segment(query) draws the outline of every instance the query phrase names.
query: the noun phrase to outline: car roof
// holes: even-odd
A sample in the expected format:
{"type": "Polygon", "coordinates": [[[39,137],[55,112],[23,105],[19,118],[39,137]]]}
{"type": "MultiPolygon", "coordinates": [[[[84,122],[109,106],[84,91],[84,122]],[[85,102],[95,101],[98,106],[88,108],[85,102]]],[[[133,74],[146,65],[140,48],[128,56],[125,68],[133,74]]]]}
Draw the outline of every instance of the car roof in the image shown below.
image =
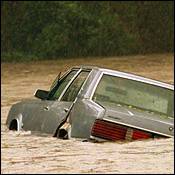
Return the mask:
{"type": "Polygon", "coordinates": [[[152,78],[147,78],[142,76],[136,75],[132,73],[119,71],[105,68],[102,68],[98,66],[84,65],[80,65],[78,66],[74,66],[73,68],[92,70],[100,71],[105,74],[121,77],[130,79],[140,81],[146,83],[151,84],[162,87],[167,88],[173,90],[174,90],[174,85],[163,82],[156,80],[150,79],[152,78]]]}

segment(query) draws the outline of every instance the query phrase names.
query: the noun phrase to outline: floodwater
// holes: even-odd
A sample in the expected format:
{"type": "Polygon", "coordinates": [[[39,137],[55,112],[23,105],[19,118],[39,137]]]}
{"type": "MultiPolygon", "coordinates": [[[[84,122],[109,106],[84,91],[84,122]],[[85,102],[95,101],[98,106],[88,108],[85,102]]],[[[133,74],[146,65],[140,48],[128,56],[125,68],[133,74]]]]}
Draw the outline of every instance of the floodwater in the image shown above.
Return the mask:
{"type": "Polygon", "coordinates": [[[82,59],[75,60],[73,59],[53,61],[48,61],[25,63],[1,63],[1,147],[1,174],[13,173],[17,174],[22,173],[90,173],[133,173],[131,174],[142,173],[170,174],[174,173],[174,138],[162,139],[153,139],[130,142],[106,142],[102,143],[84,142],[80,139],[73,138],[69,140],[63,140],[48,136],[33,134],[29,131],[22,131],[16,132],[8,130],[5,124],[8,112],[12,104],[13,104],[25,98],[32,98],[34,92],[38,88],[47,90],[59,71],[63,72],[74,65],[87,64],[100,66],[122,71],[129,72],[169,83],[174,84],[174,79],[173,54],[162,54],[158,55],[148,55],[104,58],[82,59]]]}

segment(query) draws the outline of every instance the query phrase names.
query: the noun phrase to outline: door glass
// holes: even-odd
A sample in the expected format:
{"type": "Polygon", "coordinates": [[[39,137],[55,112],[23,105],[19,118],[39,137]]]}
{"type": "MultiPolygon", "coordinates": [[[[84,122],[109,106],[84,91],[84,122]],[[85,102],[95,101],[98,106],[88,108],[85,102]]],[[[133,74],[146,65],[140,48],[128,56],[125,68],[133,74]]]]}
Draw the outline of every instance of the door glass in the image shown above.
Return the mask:
{"type": "Polygon", "coordinates": [[[78,76],[69,87],[63,96],[61,100],[64,101],[66,101],[73,102],[77,96],[80,89],[87,77],[89,73],[89,71],[82,71],[78,76]]]}
{"type": "Polygon", "coordinates": [[[48,100],[54,100],[58,99],[63,91],[67,85],[71,80],[75,74],[76,74],[78,70],[74,70],[72,71],[58,83],[54,88],[50,91],[48,100]]]}
{"type": "Polygon", "coordinates": [[[60,72],[53,82],[50,88],[50,91],[56,86],[58,82],[61,75],[61,72],[60,72]]]}

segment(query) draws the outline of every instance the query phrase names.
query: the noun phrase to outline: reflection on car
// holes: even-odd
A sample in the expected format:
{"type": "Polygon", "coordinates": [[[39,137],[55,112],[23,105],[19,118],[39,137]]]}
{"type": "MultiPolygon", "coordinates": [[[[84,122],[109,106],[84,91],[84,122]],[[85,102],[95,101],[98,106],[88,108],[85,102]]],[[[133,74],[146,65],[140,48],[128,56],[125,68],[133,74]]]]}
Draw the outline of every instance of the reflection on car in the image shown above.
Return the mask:
{"type": "Polygon", "coordinates": [[[36,99],[30,99],[24,100],[12,106],[8,115],[6,124],[10,130],[27,130],[50,134],[55,137],[67,139],[72,137],[99,140],[109,140],[113,141],[122,140],[132,140],[165,137],[174,137],[174,85],[169,84],[128,73],[90,66],[76,66],[67,71],[64,75],[60,77],[60,74],[54,81],[49,91],[38,89],[35,94],[36,99]]]}

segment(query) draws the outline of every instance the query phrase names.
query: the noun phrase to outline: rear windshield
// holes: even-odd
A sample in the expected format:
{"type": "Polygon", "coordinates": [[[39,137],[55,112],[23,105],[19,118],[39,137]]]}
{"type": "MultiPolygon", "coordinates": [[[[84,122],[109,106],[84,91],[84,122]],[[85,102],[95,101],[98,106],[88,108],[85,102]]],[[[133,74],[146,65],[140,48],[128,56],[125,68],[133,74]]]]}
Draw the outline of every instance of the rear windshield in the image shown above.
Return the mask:
{"type": "Polygon", "coordinates": [[[172,90],[157,86],[136,81],[109,75],[103,75],[102,78],[99,83],[93,96],[93,100],[98,103],[102,105],[104,104],[108,104],[109,106],[114,104],[124,106],[131,108],[134,108],[148,111],[161,114],[166,116],[173,117],[174,117],[174,90],[172,90]]]}

